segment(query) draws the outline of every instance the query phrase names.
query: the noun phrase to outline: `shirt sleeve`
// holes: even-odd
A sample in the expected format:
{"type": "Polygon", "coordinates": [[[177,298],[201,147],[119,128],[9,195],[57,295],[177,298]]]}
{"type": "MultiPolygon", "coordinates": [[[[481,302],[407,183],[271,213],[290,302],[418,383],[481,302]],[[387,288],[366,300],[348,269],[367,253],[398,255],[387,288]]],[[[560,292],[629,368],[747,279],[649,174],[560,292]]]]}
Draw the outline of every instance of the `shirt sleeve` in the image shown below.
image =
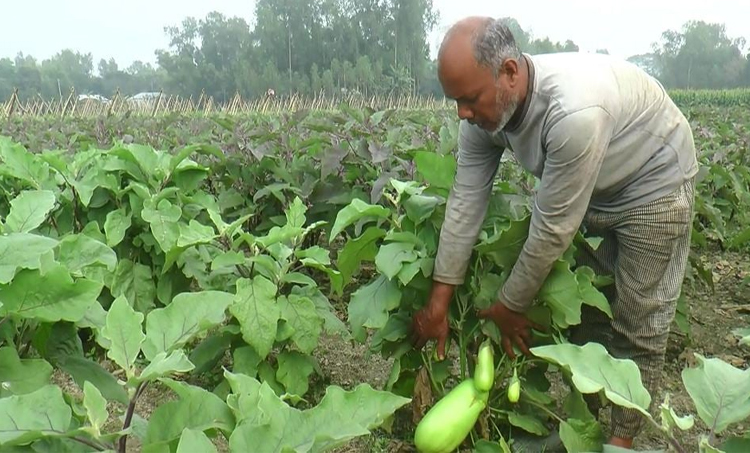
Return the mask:
{"type": "Polygon", "coordinates": [[[459,129],[457,167],[454,182],[447,201],[445,217],[440,233],[438,249],[432,277],[435,281],[458,286],[463,283],[471,254],[486,214],[494,180],[505,147],[486,132],[462,120],[459,129]]]}
{"type": "Polygon", "coordinates": [[[545,142],[547,153],[539,186],[534,200],[528,237],[516,263],[497,297],[508,307],[516,312],[524,312],[529,309],[556,260],[560,258],[570,245],[586,213],[594,187],[614,129],[615,122],[613,117],[601,107],[590,107],[567,115],[549,129],[545,142]]]}

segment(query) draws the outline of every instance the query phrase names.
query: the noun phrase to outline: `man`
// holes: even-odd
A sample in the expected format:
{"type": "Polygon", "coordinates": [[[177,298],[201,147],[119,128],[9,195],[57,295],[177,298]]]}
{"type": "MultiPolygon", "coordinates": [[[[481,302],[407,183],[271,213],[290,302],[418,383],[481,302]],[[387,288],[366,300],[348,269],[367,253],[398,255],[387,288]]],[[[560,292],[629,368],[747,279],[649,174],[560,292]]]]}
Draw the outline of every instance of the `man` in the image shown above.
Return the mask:
{"type": "MultiPolygon", "coordinates": [[[[532,56],[520,53],[509,30],[501,21],[473,16],[455,24],[445,36],[438,55],[438,76],[446,96],[456,101],[460,125],[457,174],[448,202],[433,275],[434,282],[428,304],[413,316],[412,340],[418,349],[431,339],[437,340],[438,357],[443,358],[448,330],[447,313],[455,286],[463,283],[467,265],[485,215],[494,178],[504,149],[509,149],[524,168],[541,179],[534,200],[528,239],[509,277],[497,295],[497,302],[478,315],[495,322],[501,331],[503,348],[513,358],[513,344],[529,355],[530,327],[539,328],[524,316],[555,261],[564,253],[581,225],[604,239],[598,250],[584,250],[577,263],[615,277],[607,292],[614,319],[584,305],[581,328],[575,330],[572,340],[580,345],[590,340],[602,343],[613,356],[632,359],[638,364],[646,388],[655,398],[668,336],[689,253],[693,203],[693,179],[699,169],[690,125],[657,81],[632,64],[605,55],[569,53],[532,56]]],[[[610,444],[630,448],[642,424],[638,412],[614,406],[610,444]]]]}

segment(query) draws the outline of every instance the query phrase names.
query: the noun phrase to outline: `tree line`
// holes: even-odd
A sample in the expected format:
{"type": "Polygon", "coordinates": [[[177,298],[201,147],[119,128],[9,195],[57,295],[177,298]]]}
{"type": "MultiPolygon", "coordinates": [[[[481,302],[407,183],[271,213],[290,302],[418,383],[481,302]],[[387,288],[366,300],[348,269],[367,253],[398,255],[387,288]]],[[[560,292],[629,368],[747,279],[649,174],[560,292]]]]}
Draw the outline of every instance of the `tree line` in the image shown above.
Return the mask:
{"type": "MultiPolygon", "coordinates": [[[[226,101],[237,93],[246,98],[264,96],[270,88],[277,94],[330,95],[442,95],[429,49],[428,37],[438,22],[438,12],[434,10],[432,0],[257,0],[253,23],[213,11],[202,19],[187,17],[181,24],[164,28],[169,40],[168,48],[155,50],[157,65],[137,61],[125,69],[113,59],[98,61],[96,75],[92,54],[66,49],[41,62],[28,55],[0,59],[0,99],[7,99],[16,88],[21,100],[39,96],[45,99],[66,97],[73,86],[77,93],[99,94],[109,98],[118,90],[123,95],[163,90],[168,94],[198,97],[202,92],[219,101],[226,101]]],[[[723,24],[690,21],[679,30],[666,30],[648,53],[628,58],[656,77],[668,88],[732,88],[750,85],[750,53],[746,53],[745,39],[728,37],[723,24]]],[[[554,42],[545,37],[535,37],[512,18],[506,18],[522,50],[531,54],[578,51],[580,47],[572,40],[554,42]]]]}

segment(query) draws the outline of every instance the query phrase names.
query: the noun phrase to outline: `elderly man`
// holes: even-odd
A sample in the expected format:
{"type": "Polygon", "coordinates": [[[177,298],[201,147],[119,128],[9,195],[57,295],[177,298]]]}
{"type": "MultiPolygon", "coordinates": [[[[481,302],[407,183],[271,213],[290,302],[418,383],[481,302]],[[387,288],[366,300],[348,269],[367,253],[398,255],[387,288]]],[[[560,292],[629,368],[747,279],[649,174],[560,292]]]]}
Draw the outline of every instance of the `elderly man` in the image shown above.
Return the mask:
{"type": "MultiPolygon", "coordinates": [[[[584,250],[577,262],[615,278],[607,293],[614,319],[584,305],[581,328],[574,330],[573,341],[580,344],[593,340],[603,344],[613,356],[632,359],[638,364],[646,388],[656,396],[667,340],[688,258],[693,210],[693,185],[698,166],[690,124],[657,81],[632,64],[605,55],[570,53],[531,56],[520,52],[509,29],[499,20],[473,16],[455,24],[443,39],[438,58],[438,76],[446,96],[456,101],[460,122],[457,172],[448,203],[433,275],[433,285],[428,303],[414,315],[411,338],[418,349],[431,339],[437,340],[438,357],[443,357],[448,330],[447,313],[455,286],[463,283],[467,265],[485,215],[494,178],[503,152],[508,148],[522,166],[540,180],[534,199],[528,238],[515,265],[492,306],[478,315],[495,322],[501,331],[504,350],[513,357],[513,344],[528,355],[531,322],[524,316],[555,261],[566,251],[580,225],[604,239],[599,248],[584,250]]],[[[636,411],[613,407],[610,444],[630,448],[643,422],[636,411]]]]}

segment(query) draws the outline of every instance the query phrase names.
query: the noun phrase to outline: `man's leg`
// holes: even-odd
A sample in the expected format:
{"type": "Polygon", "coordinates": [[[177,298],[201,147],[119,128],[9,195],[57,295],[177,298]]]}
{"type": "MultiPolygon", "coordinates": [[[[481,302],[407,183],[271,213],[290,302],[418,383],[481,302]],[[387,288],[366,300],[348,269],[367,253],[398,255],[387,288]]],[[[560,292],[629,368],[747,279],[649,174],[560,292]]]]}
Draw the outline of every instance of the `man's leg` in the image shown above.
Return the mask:
{"type": "MultiPolygon", "coordinates": [[[[670,326],[673,320],[689,255],[693,213],[694,183],[690,181],[673,193],[626,213],[616,225],[618,244],[617,265],[615,271],[615,278],[617,282],[617,299],[612,308],[614,317],[611,324],[615,335],[607,350],[615,357],[631,359],[639,366],[644,385],[652,396],[652,406],[658,403],[661,374],[670,326]]],[[[615,442],[626,447],[639,432],[643,423],[642,417],[637,411],[612,405],[612,435],[615,442]]]]}
{"type": "MultiPolygon", "coordinates": [[[[603,275],[614,277],[617,258],[618,246],[617,238],[611,227],[611,215],[605,213],[589,212],[584,221],[587,230],[586,235],[591,236],[601,237],[602,241],[596,249],[586,244],[580,245],[576,255],[576,267],[586,266],[592,268],[597,275],[603,275]]],[[[613,335],[609,317],[599,309],[584,304],[581,308],[581,323],[570,328],[569,340],[573,343],[582,346],[589,342],[594,342],[604,345],[607,349],[611,343],[613,335]]],[[[595,394],[584,394],[583,397],[591,413],[597,418],[601,407],[599,396],[595,394]]],[[[600,289],[611,306],[616,302],[617,293],[615,282],[600,289]]]]}

